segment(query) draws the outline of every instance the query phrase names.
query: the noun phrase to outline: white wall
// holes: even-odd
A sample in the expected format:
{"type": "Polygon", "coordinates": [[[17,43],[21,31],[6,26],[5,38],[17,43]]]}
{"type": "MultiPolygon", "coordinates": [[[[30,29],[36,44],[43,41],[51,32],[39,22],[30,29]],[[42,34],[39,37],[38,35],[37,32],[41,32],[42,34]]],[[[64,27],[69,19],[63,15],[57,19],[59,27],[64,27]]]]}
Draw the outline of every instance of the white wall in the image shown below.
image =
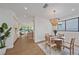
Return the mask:
{"type": "Polygon", "coordinates": [[[25,17],[23,18],[24,17],[18,19],[18,20],[20,24],[32,24],[33,22],[33,18],[31,17],[25,17]]]}
{"type": "Polygon", "coordinates": [[[20,17],[18,18],[19,28],[24,25],[31,25],[32,27],[33,23],[33,18],[31,17],[20,17]]]}
{"type": "Polygon", "coordinates": [[[13,18],[14,15],[12,11],[3,9],[0,9],[0,24],[3,24],[1,23],[6,22],[8,25],[13,26],[15,22],[13,18]]]}
{"type": "Polygon", "coordinates": [[[35,42],[43,41],[45,39],[44,36],[45,38],[45,33],[48,33],[46,32],[50,33],[51,31],[51,26],[49,25],[51,25],[48,19],[43,18],[39,17],[35,17],[35,42]]]}

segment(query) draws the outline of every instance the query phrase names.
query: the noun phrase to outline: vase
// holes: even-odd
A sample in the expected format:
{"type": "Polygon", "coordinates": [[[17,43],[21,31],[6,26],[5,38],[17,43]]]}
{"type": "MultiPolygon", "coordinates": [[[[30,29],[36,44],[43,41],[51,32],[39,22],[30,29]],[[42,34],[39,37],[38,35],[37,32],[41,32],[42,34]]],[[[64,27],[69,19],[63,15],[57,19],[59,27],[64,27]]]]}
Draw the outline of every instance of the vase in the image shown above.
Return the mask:
{"type": "Polygon", "coordinates": [[[57,31],[58,30],[54,30],[54,33],[56,37],[57,31]]]}

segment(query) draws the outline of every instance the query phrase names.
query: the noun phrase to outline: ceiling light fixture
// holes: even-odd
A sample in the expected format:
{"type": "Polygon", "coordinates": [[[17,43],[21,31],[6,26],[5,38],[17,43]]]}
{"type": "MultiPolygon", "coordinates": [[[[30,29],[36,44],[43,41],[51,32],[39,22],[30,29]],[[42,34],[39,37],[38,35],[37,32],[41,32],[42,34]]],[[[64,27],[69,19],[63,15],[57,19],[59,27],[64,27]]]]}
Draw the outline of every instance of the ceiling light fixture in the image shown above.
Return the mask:
{"type": "Polygon", "coordinates": [[[54,16],[54,18],[50,20],[51,23],[53,27],[53,31],[56,37],[57,30],[58,20],[55,16],[55,14],[56,10],[53,10],[54,16]]]}
{"type": "Polygon", "coordinates": [[[24,7],[25,10],[27,10],[27,7],[24,7]]]}
{"type": "Polygon", "coordinates": [[[72,9],[72,11],[75,11],[75,9],[72,9]]]}
{"type": "Polygon", "coordinates": [[[54,16],[54,18],[50,20],[50,21],[52,25],[53,26],[57,26],[58,24],[58,20],[59,19],[55,18],[55,14],[56,10],[53,10],[54,16]]]}

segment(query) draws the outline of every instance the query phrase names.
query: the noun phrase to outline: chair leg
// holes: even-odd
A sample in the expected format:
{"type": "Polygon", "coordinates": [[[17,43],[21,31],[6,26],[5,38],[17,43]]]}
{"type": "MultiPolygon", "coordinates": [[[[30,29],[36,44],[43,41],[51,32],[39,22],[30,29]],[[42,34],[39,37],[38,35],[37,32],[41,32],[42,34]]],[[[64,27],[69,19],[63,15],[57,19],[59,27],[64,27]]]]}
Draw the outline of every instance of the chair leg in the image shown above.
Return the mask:
{"type": "Polygon", "coordinates": [[[70,49],[70,56],[72,53],[71,54],[72,50],[70,49]]]}
{"type": "Polygon", "coordinates": [[[44,48],[47,49],[48,45],[46,42],[44,48]]]}
{"type": "Polygon", "coordinates": [[[74,48],[73,48],[71,49],[70,50],[70,56],[71,54],[74,55],[74,48]]]}
{"type": "Polygon", "coordinates": [[[45,47],[46,49],[47,45],[45,42],[45,47]]]}
{"type": "Polygon", "coordinates": [[[51,56],[51,51],[52,49],[50,45],[49,48],[50,51],[49,52],[51,56]]]}
{"type": "Polygon", "coordinates": [[[72,50],[72,54],[74,55],[74,47],[72,50]]]}
{"type": "Polygon", "coordinates": [[[64,51],[64,47],[63,45],[63,49],[64,51]]]}

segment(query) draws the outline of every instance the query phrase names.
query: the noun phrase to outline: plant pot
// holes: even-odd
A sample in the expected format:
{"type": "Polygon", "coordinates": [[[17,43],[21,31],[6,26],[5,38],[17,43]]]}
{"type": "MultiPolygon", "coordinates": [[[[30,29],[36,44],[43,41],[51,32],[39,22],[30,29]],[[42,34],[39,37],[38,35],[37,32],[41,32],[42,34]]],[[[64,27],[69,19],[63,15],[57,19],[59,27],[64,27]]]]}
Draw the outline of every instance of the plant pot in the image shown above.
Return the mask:
{"type": "Polygon", "coordinates": [[[0,40],[0,49],[5,47],[5,40],[0,40]]]}

